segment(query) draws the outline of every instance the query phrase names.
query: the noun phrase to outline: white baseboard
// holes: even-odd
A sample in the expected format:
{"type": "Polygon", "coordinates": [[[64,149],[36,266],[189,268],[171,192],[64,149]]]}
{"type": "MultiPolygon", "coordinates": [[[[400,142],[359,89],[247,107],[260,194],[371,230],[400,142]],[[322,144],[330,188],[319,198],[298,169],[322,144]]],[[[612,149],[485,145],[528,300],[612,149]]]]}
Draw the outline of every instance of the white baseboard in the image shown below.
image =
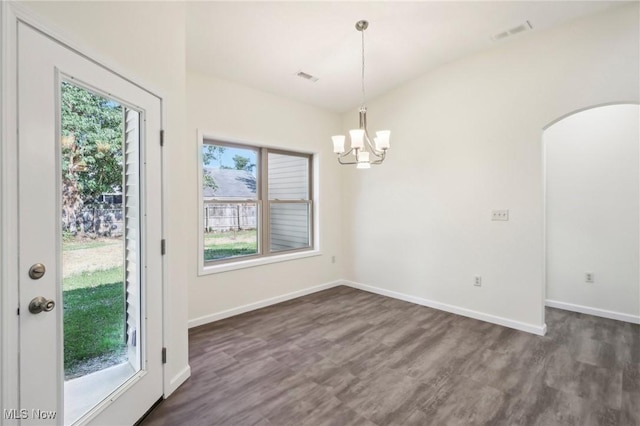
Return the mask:
{"type": "Polygon", "coordinates": [[[616,320],[627,322],[635,324],[640,324],[640,316],[631,315],[618,312],[601,309],[552,300],[546,300],[546,306],[590,315],[616,320]]]}
{"type": "Polygon", "coordinates": [[[260,301],[216,313],[203,316],[189,320],[188,325],[191,328],[220,320],[265,307],[296,298],[338,286],[343,285],[397,299],[472,318],[538,335],[546,335],[546,323],[541,326],[525,323],[513,320],[442,303],[381,288],[345,280],[335,281],[311,287],[260,301]]]}
{"type": "Polygon", "coordinates": [[[263,300],[227,310],[216,313],[203,316],[189,320],[188,327],[191,328],[213,322],[272,305],[293,299],[341,285],[345,282],[339,280],[307,288],[293,292],[263,300]]]}
{"type": "Polygon", "coordinates": [[[166,399],[168,397],[183,383],[190,377],[191,373],[190,367],[188,364],[186,367],[171,379],[166,389],[164,389],[164,393],[163,397],[166,399]]]}
{"type": "Polygon", "coordinates": [[[532,324],[525,323],[464,308],[409,295],[402,293],[359,283],[344,280],[342,284],[355,288],[377,294],[444,311],[471,318],[491,323],[538,335],[544,336],[547,330],[546,323],[541,326],[532,324]]]}

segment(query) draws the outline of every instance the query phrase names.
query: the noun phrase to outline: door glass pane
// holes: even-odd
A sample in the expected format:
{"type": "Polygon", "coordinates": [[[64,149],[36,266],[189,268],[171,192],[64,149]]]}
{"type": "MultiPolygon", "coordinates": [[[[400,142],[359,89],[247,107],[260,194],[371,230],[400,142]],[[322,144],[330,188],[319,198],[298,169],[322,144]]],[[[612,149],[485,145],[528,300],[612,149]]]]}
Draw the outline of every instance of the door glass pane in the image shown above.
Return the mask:
{"type": "Polygon", "coordinates": [[[128,109],[116,102],[64,81],[61,86],[61,217],[64,354],[64,375],[65,423],[72,423],[104,399],[140,369],[139,264],[140,249],[139,226],[139,175],[140,113],[128,109]]]}
{"type": "Polygon", "coordinates": [[[259,205],[257,201],[258,152],[253,149],[235,147],[205,143],[202,147],[203,171],[203,219],[204,241],[203,254],[205,262],[257,254],[259,250],[258,231],[259,205]]]}

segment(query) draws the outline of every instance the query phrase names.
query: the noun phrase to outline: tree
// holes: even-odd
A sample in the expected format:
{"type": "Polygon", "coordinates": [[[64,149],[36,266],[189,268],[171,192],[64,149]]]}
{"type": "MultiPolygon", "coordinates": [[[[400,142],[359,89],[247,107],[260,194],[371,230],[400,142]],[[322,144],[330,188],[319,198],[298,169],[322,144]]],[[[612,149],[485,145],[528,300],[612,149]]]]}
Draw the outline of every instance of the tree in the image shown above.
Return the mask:
{"type": "Polygon", "coordinates": [[[238,155],[233,155],[235,156],[231,159],[234,161],[236,171],[237,170],[242,170],[251,171],[257,166],[254,164],[250,163],[250,159],[247,157],[242,156],[238,155]]]}
{"type": "Polygon", "coordinates": [[[123,176],[123,107],[115,102],[69,83],[63,82],[61,88],[61,130],[62,212],[64,229],[76,235],[81,219],[80,215],[82,207],[104,192],[121,192],[123,176]]]}
{"type": "Polygon", "coordinates": [[[203,169],[203,189],[210,188],[214,190],[218,189],[218,186],[213,178],[207,171],[203,169]]]}
{"type": "MultiPolygon", "coordinates": [[[[206,144],[203,148],[202,153],[203,162],[203,166],[207,165],[213,161],[218,159],[219,165],[222,169],[221,163],[222,155],[225,151],[227,147],[206,144]]],[[[203,167],[203,189],[210,188],[216,190],[218,187],[213,178],[203,167]]]]}
{"type": "Polygon", "coordinates": [[[203,147],[203,164],[206,165],[210,163],[215,160],[218,160],[219,164],[219,167],[221,167],[222,154],[226,151],[226,147],[222,146],[211,145],[207,144],[207,145],[203,147]]]}
{"type": "MultiPolygon", "coordinates": [[[[123,176],[123,107],[115,102],[97,95],[85,89],[63,82],[62,87],[61,118],[62,142],[61,146],[63,179],[63,184],[69,194],[74,194],[85,204],[103,193],[121,191],[123,176]]],[[[74,200],[69,200],[68,205],[78,204],[74,200]]]]}
{"type": "Polygon", "coordinates": [[[79,186],[77,178],[77,173],[84,170],[86,166],[79,158],[77,154],[78,147],[75,141],[75,137],[72,133],[72,135],[61,138],[61,144],[63,155],[62,197],[62,218],[64,229],[76,234],[77,230],[77,216],[76,212],[79,212],[83,206],[83,200],[79,192],[79,186]]]}

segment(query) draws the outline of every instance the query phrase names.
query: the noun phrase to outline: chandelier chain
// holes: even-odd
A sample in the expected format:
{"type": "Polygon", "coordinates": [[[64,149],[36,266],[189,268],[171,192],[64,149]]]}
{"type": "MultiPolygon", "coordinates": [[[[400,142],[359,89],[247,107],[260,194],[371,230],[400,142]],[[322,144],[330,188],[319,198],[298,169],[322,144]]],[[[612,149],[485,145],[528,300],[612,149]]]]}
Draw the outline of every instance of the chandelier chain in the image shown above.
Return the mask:
{"type": "Polygon", "coordinates": [[[364,28],[361,32],[361,36],[362,44],[361,42],[362,64],[361,83],[362,91],[362,105],[364,108],[365,104],[365,60],[364,39],[364,28]]]}

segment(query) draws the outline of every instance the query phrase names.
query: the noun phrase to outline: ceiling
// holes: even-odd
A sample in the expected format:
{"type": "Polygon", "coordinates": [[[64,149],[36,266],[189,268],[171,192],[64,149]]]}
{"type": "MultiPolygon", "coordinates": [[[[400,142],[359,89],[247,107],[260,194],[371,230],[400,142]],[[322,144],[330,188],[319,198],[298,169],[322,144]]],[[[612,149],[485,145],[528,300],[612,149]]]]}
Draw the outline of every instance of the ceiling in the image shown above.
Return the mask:
{"type": "Polygon", "coordinates": [[[612,1],[490,1],[356,2],[328,1],[270,2],[213,1],[187,3],[187,65],[190,70],[212,75],[340,113],[359,105],[361,98],[360,78],[361,68],[361,38],[354,26],[359,19],[367,19],[370,24],[365,34],[366,73],[365,78],[367,99],[371,99],[440,65],[479,51],[515,41],[525,35],[516,35],[494,42],[491,36],[529,21],[533,28],[529,33],[540,32],[574,19],[621,5],[612,1]],[[316,83],[297,77],[298,70],[320,78],[316,83]]]}

